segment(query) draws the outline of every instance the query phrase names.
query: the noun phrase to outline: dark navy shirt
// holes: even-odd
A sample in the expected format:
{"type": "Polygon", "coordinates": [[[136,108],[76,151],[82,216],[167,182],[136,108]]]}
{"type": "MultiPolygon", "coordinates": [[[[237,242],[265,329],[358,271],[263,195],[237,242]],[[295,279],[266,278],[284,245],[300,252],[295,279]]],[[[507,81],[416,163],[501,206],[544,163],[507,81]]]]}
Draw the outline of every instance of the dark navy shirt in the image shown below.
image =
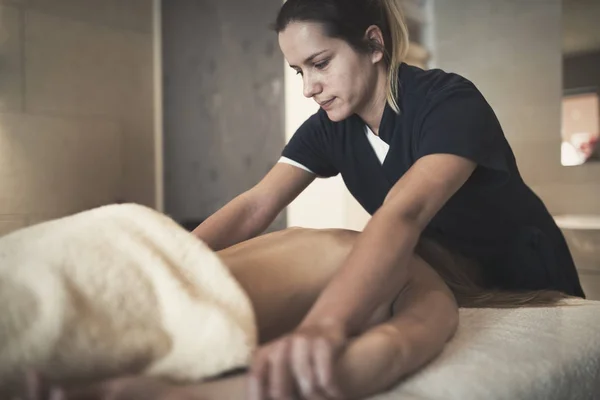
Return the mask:
{"type": "Polygon", "coordinates": [[[373,215],[382,204],[390,189],[419,158],[436,153],[454,154],[474,161],[478,166],[469,179],[433,218],[423,234],[433,237],[452,249],[477,260],[483,265],[493,285],[509,289],[559,289],[571,294],[583,296],[571,255],[561,232],[541,200],[524,182],[519,172],[514,156],[496,116],[489,104],[473,83],[459,75],[436,69],[426,71],[403,63],[399,69],[399,115],[387,104],[380,124],[379,137],[390,146],[385,160],[381,163],[365,135],[365,123],[356,114],[340,122],[332,122],[321,108],[296,131],[281,155],[306,167],[321,177],[341,175],[348,189],[367,212],[373,215]]]}

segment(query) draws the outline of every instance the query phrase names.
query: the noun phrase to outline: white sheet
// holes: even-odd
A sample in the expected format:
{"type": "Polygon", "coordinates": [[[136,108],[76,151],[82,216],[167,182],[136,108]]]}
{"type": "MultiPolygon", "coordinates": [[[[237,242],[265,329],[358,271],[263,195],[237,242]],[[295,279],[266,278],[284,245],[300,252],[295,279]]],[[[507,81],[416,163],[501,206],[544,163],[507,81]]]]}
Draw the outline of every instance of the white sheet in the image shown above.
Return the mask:
{"type": "Polygon", "coordinates": [[[461,309],[459,330],[441,355],[419,372],[398,385],[395,389],[385,394],[373,397],[372,400],[412,399],[443,400],[459,399],[464,400],[567,400],[600,399],[600,302],[576,301],[583,305],[549,308],[530,308],[506,310],[490,309],[461,309]]]}

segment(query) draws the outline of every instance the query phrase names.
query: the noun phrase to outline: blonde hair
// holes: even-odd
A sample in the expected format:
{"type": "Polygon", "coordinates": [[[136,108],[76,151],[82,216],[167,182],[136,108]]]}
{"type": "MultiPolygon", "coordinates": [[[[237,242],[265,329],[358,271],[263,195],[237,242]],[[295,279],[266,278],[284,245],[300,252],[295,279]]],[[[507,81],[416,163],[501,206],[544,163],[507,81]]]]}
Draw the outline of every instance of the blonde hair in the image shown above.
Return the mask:
{"type": "Polygon", "coordinates": [[[392,109],[397,113],[401,112],[397,100],[399,93],[398,69],[406,56],[410,45],[408,28],[403,11],[396,0],[381,0],[387,19],[391,41],[390,46],[385,46],[391,50],[391,54],[388,55],[388,80],[387,101],[392,109]]]}
{"type": "Polygon", "coordinates": [[[450,251],[434,241],[422,238],[417,247],[417,252],[440,276],[453,293],[459,307],[466,308],[508,308],[531,307],[547,307],[567,304],[563,301],[572,297],[558,291],[550,290],[533,290],[513,291],[497,290],[485,288],[479,267],[475,262],[450,251]]]}

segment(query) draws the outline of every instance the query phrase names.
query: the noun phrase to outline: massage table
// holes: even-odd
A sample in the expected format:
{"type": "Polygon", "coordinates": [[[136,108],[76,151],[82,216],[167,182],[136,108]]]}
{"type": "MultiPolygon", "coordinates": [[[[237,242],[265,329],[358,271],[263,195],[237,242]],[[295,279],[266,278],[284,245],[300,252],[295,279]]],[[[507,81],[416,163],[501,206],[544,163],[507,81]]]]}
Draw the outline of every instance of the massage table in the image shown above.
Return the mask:
{"type": "Polygon", "coordinates": [[[498,309],[460,309],[460,323],[457,333],[447,345],[442,354],[418,372],[405,379],[388,392],[371,398],[370,400],[443,400],[459,399],[464,400],[587,400],[600,399],[600,302],[573,300],[567,306],[547,308],[498,309]]]}

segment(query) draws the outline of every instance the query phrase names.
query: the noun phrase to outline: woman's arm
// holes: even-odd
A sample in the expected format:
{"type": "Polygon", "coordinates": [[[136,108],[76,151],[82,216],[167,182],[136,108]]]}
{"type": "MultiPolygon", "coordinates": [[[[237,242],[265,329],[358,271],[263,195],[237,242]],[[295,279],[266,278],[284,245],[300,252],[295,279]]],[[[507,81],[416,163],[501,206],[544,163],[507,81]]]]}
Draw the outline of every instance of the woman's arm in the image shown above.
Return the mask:
{"type": "Polygon", "coordinates": [[[293,332],[258,349],[254,356],[250,371],[250,386],[253,400],[262,400],[267,393],[276,398],[284,398],[278,394],[288,394],[293,384],[299,384],[305,394],[316,387],[318,392],[334,398],[338,396],[339,384],[333,375],[335,364],[352,337],[362,333],[368,326],[369,319],[376,310],[389,304],[401,289],[406,286],[416,244],[424,228],[443,205],[466,181],[474,171],[475,163],[467,159],[449,154],[435,154],[421,157],[392,189],[382,207],[377,211],[355,243],[348,257],[325,288],[305,318],[293,332]]]}
{"type": "Polygon", "coordinates": [[[284,208],[296,197],[315,179],[315,175],[296,167],[283,163],[277,163],[259,184],[235,198],[197,227],[192,233],[201,239],[214,251],[218,251],[253,237],[264,231],[284,208]]]}
{"type": "Polygon", "coordinates": [[[421,233],[432,218],[447,201],[466,181],[475,169],[475,163],[464,158],[448,154],[433,154],[422,158],[397,182],[388,195],[383,205],[375,214],[359,237],[347,260],[323,292],[301,326],[318,326],[325,321],[329,324],[337,325],[349,335],[358,333],[372,312],[392,297],[401,288],[406,284],[408,266],[421,233]]]}

